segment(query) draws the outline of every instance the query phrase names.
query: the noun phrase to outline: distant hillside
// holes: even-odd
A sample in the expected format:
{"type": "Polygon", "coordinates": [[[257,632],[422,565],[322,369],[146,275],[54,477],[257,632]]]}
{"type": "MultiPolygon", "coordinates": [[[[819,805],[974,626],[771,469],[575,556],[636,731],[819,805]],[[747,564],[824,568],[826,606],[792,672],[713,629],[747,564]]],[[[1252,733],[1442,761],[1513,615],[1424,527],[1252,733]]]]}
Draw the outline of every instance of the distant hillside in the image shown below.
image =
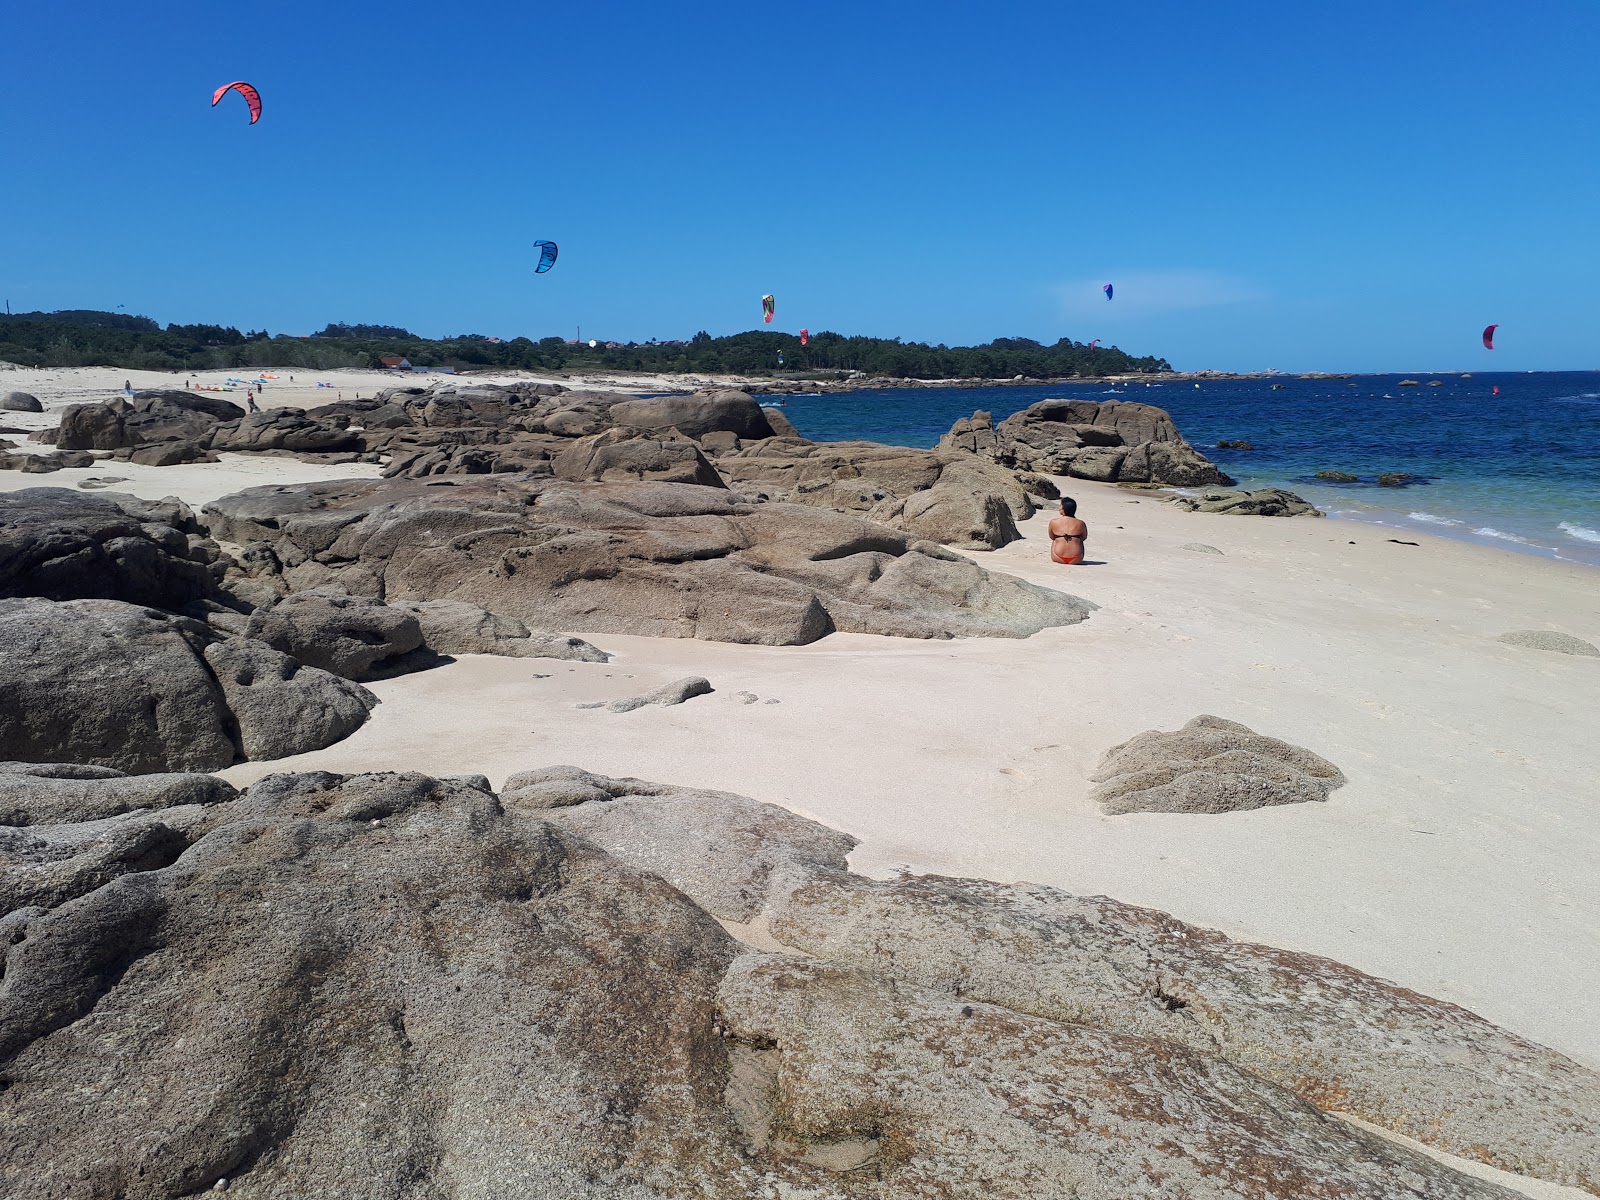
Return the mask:
{"type": "Polygon", "coordinates": [[[970,377],[1002,379],[1140,373],[1171,370],[1165,360],[1148,356],[1135,358],[1115,348],[1093,348],[1064,338],[1049,346],[1024,338],[1002,338],[980,346],[956,347],[818,332],[802,347],[796,335],[758,330],[715,339],[703,331],[687,341],[581,345],[557,337],[500,339],[469,333],[433,341],[392,326],[333,323],[310,337],[271,336],[265,331],[242,332],[232,326],[159,324],[148,317],[77,310],[0,316],[0,359],[28,366],[110,366],[146,370],[376,367],[384,357],[403,357],[413,365],[477,369],[593,369],[674,373],[807,374],[858,371],[872,375],[935,379],[970,377]]]}

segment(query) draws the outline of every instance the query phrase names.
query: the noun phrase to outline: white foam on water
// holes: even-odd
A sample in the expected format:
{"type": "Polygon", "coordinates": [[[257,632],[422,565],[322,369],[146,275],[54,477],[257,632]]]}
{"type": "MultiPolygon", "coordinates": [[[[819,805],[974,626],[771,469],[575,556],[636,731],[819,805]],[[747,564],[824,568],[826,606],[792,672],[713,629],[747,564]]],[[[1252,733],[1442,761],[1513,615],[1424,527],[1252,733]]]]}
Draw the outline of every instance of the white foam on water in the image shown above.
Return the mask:
{"type": "Polygon", "coordinates": [[[1579,540],[1595,543],[1600,543],[1600,531],[1581,526],[1562,520],[1557,527],[1570,536],[1579,540]]]}
{"type": "Polygon", "coordinates": [[[1520,544],[1533,546],[1538,544],[1514,534],[1497,530],[1491,527],[1482,527],[1473,531],[1479,535],[1509,541],[1520,544]]]}
{"type": "Polygon", "coordinates": [[[1459,526],[1463,524],[1461,521],[1421,511],[1413,511],[1408,514],[1409,518],[1419,522],[1449,526],[1459,526]]]}

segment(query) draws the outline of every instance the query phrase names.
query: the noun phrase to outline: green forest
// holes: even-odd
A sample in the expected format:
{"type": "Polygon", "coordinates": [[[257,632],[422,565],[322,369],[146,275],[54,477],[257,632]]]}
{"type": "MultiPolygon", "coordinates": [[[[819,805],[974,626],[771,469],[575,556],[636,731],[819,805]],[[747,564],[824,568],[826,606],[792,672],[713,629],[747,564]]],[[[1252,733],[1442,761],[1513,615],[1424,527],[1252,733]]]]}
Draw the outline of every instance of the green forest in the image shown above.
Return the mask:
{"type": "Polygon", "coordinates": [[[148,317],[80,310],[0,315],[0,360],[26,366],[109,366],[145,370],[378,367],[384,357],[403,357],[416,366],[452,368],[459,371],[506,369],[724,373],[831,378],[850,372],[901,378],[1051,378],[1170,371],[1167,361],[1062,339],[1049,346],[1027,338],[1003,338],[978,346],[958,347],[820,332],[803,347],[796,335],[758,330],[717,338],[702,331],[686,341],[577,344],[558,337],[497,339],[473,333],[431,340],[394,326],[333,323],[309,337],[240,330],[230,326],[161,324],[148,317]]]}

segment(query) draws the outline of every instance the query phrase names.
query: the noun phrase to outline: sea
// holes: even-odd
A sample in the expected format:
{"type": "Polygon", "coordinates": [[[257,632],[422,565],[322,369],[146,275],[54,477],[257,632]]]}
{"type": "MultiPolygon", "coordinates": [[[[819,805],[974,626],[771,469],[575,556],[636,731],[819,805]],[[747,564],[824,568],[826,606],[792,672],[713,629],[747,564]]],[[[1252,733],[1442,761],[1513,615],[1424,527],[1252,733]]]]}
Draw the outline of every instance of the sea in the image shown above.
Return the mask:
{"type": "Polygon", "coordinates": [[[1168,410],[1184,437],[1246,488],[1276,486],[1294,491],[1333,517],[1432,534],[1600,567],[1600,371],[1583,372],[1368,375],[1336,379],[1264,378],[1144,383],[946,388],[902,388],[782,397],[785,412],[800,433],[815,440],[865,440],[922,448],[932,447],[953,422],[982,409],[999,420],[1044,398],[1139,401],[1168,410]],[[1357,482],[1333,483],[1315,478],[1317,472],[1332,470],[1356,476],[1357,482]],[[1403,487],[1379,486],[1377,476],[1392,473],[1412,477],[1403,487]],[[1223,441],[1249,441],[1250,450],[1215,448],[1223,441]]]}

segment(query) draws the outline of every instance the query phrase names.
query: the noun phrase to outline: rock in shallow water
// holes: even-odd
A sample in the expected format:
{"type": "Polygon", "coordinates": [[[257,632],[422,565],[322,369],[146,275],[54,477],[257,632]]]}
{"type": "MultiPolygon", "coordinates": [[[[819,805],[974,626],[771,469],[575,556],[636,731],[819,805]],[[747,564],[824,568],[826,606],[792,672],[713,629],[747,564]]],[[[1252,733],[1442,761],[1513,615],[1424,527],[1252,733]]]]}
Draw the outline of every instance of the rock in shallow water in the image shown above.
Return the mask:
{"type": "Polygon", "coordinates": [[[1136,812],[1220,813],[1324,799],[1345,781],[1337,767],[1309,751],[1254,732],[1240,724],[1204,714],[1174,732],[1148,731],[1108,751],[1091,779],[1099,785],[1090,794],[1109,815],[1136,812]]]}

